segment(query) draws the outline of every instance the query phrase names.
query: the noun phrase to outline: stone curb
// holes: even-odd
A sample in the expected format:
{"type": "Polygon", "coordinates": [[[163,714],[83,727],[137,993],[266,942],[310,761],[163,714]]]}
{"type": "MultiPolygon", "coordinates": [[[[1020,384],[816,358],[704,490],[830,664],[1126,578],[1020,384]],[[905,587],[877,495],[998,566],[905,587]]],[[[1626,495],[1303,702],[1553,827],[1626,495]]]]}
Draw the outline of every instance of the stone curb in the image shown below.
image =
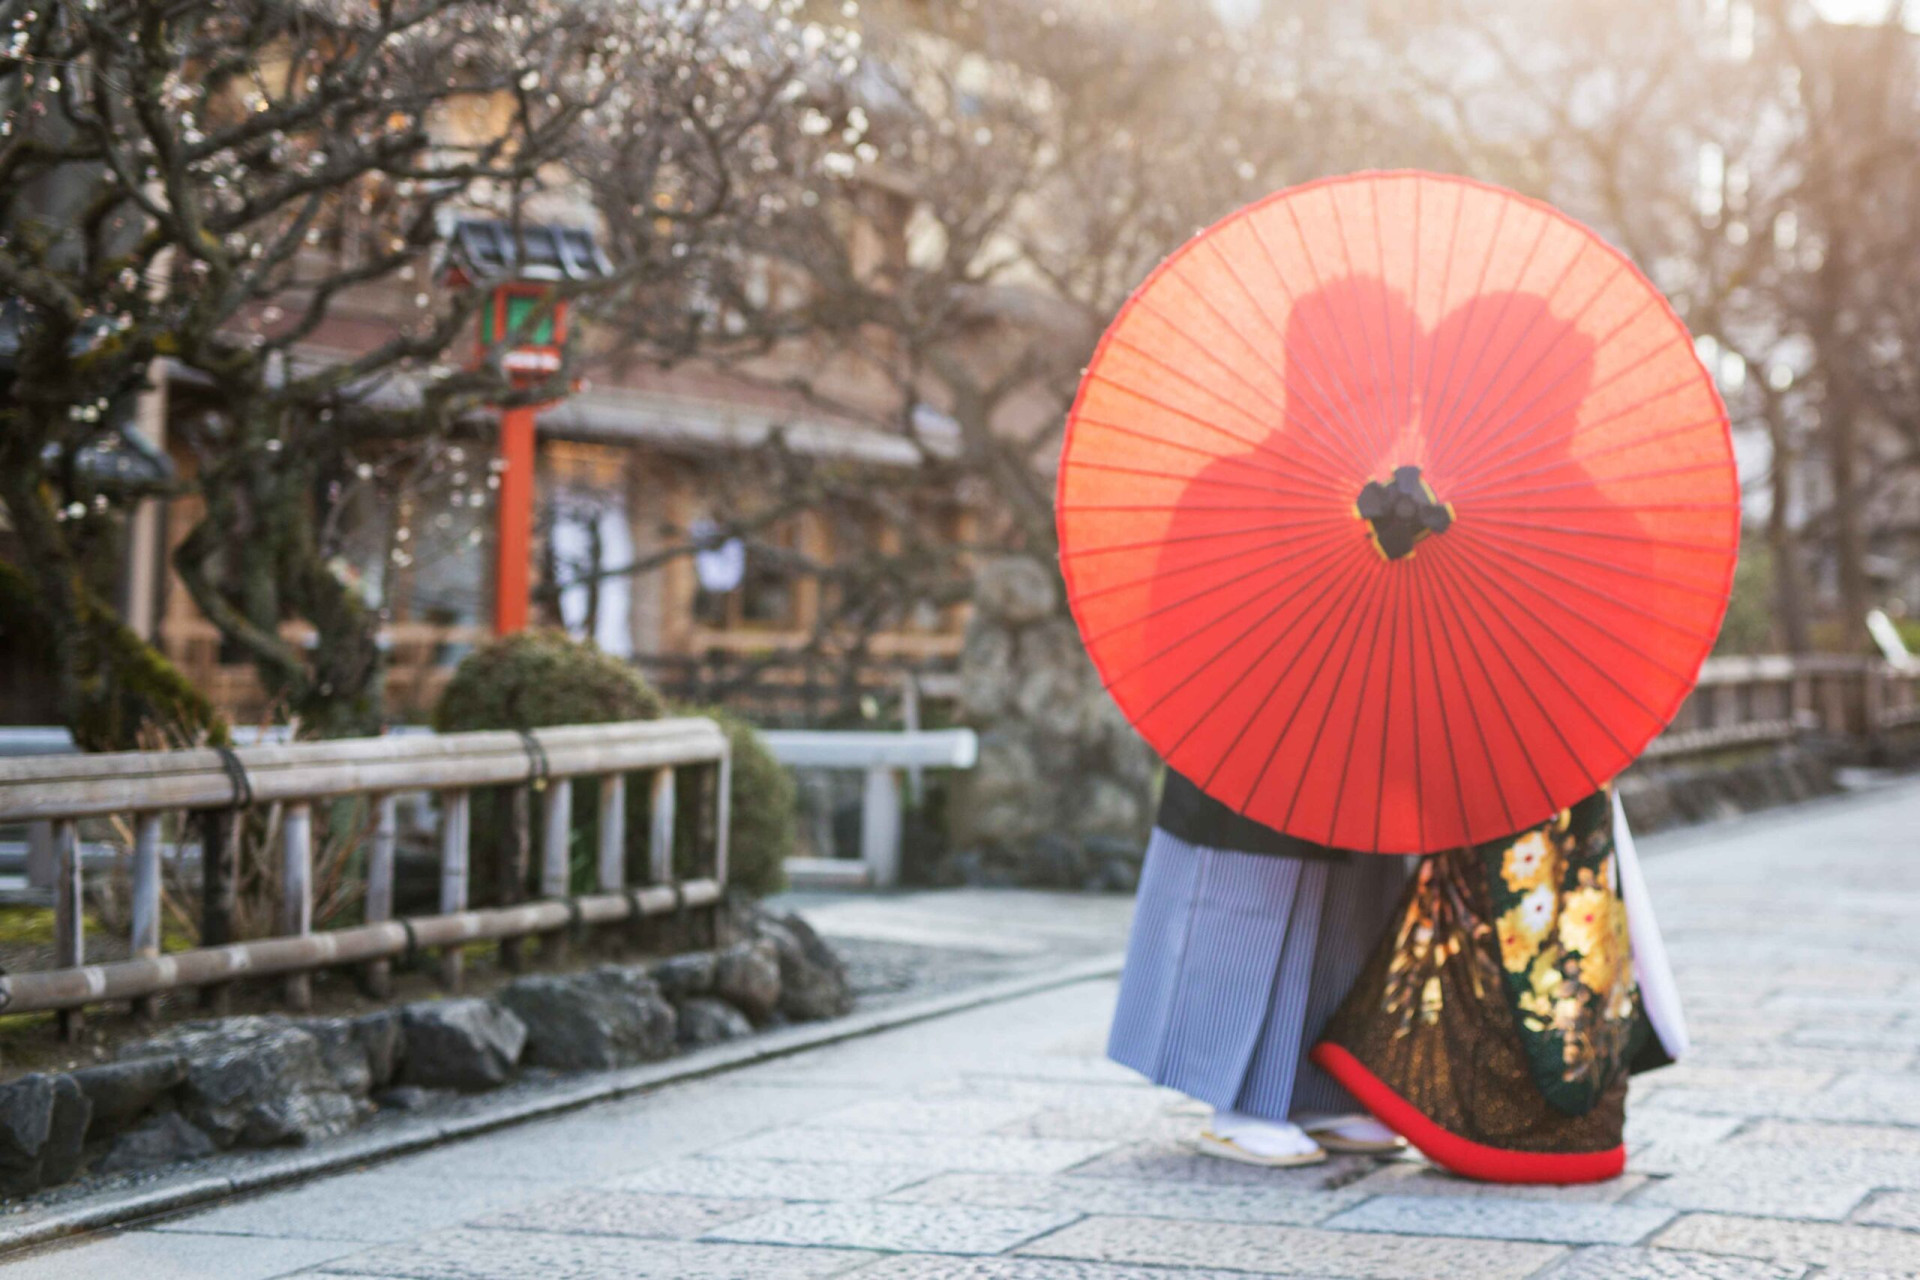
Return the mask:
{"type": "Polygon", "coordinates": [[[313,1148],[250,1155],[247,1167],[230,1175],[191,1169],[157,1184],[89,1197],[84,1201],[20,1215],[27,1221],[0,1224],[0,1254],[78,1234],[181,1211],[238,1194],[280,1186],[352,1166],[387,1159],[513,1125],[652,1090],[670,1084],[702,1078],[971,1009],[1118,974],[1123,953],[1115,952],[1055,969],[864,1014],[857,1013],[824,1023],[804,1024],[701,1050],[661,1063],[596,1073],[541,1088],[532,1096],[490,1100],[486,1094],[470,1096],[470,1113],[440,1120],[425,1119],[335,1139],[313,1148]]]}

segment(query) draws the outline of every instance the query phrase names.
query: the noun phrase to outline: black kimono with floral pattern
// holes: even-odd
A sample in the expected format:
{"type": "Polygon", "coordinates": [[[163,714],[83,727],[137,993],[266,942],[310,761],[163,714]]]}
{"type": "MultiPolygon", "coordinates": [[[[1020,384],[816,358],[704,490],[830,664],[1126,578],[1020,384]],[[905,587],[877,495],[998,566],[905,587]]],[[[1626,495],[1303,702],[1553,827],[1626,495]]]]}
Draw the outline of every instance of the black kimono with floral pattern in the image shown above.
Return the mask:
{"type": "Polygon", "coordinates": [[[1469,1176],[1498,1181],[1578,1182],[1615,1176],[1625,1164],[1621,1136],[1628,1069],[1651,1039],[1640,1011],[1627,923],[1614,860],[1611,793],[1603,789],[1549,820],[1512,837],[1429,857],[1421,863],[1389,930],[1315,1050],[1315,1059],[1378,1116],[1442,1165],[1469,1176]]]}

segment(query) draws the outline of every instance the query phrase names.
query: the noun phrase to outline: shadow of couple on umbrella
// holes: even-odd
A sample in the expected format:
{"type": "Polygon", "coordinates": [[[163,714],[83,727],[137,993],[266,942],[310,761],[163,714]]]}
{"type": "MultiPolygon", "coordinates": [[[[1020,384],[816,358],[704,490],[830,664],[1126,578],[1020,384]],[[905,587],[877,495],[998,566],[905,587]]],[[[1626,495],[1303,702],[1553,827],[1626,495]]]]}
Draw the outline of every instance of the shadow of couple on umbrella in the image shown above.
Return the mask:
{"type": "MultiPolygon", "coordinates": [[[[1532,753],[1560,754],[1552,765],[1587,768],[1551,722],[1587,697],[1610,696],[1604,651],[1628,643],[1595,620],[1610,610],[1631,609],[1634,578],[1648,574],[1635,514],[1611,500],[1576,450],[1581,407],[1595,387],[1595,341],[1536,292],[1487,292],[1450,309],[1429,330],[1401,290],[1358,276],[1301,295],[1287,314],[1282,348],[1267,364],[1285,391],[1284,411],[1247,450],[1210,461],[1187,480],[1159,552],[1140,673],[1159,688],[1142,724],[1164,716],[1167,762],[1237,810],[1270,823],[1283,813],[1329,835],[1356,779],[1374,803],[1458,807],[1463,830],[1515,830],[1546,788],[1532,753]],[[1391,687],[1374,668],[1388,644],[1411,651],[1415,637],[1385,623],[1410,598],[1391,582],[1396,560],[1428,556],[1426,571],[1444,596],[1418,641],[1440,646],[1438,677],[1458,680],[1462,715],[1432,703],[1423,733],[1447,732],[1454,776],[1436,775],[1410,792],[1387,785],[1395,762],[1365,737],[1384,733],[1391,687]],[[1400,555],[1361,505],[1368,486],[1384,487],[1406,507],[1443,509],[1400,555]]],[[[1402,681],[1400,714],[1414,714],[1402,681]]]]}

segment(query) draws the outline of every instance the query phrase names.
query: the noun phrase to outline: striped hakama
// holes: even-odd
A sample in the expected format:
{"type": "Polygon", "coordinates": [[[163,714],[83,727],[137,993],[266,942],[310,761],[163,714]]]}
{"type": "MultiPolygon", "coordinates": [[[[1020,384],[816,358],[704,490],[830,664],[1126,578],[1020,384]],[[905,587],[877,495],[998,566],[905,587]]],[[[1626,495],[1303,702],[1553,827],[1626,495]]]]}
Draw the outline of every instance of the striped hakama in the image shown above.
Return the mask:
{"type": "Polygon", "coordinates": [[[1146,854],[1107,1056],[1162,1084],[1223,1110],[1281,1120],[1293,1114],[1357,1112],[1363,1109],[1306,1056],[1377,943],[1407,878],[1409,859],[1368,854],[1338,859],[1308,859],[1224,850],[1192,844],[1156,827],[1146,854]]]}

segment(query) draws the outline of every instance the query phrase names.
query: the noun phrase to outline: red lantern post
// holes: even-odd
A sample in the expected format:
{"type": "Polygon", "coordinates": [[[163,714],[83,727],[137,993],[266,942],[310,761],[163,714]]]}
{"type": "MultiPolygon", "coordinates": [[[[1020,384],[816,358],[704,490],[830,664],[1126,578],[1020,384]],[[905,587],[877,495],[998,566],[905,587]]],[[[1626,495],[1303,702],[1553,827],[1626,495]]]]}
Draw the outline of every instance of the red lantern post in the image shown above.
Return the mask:
{"type": "MultiPolygon", "coordinates": [[[[529,616],[536,460],[535,420],[541,405],[518,405],[500,410],[494,617],[496,634],[511,634],[527,628],[529,616]]],[[[503,365],[518,390],[536,384],[559,370],[566,336],[567,302],[557,301],[540,321],[529,325],[528,320],[547,299],[548,287],[518,282],[497,286],[482,322],[483,350],[519,332],[517,344],[503,357],[503,365]]]]}
{"type": "MultiPolygon", "coordinates": [[[[586,229],[506,223],[481,219],[461,219],[451,229],[442,276],[451,288],[491,287],[491,294],[480,316],[476,362],[485,360],[490,352],[510,342],[500,361],[517,391],[538,385],[562,369],[568,318],[568,301],[553,297],[554,281],[605,278],[612,269],[586,229]]],[[[504,635],[525,629],[529,620],[534,503],[537,459],[536,418],[544,404],[503,407],[500,412],[494,604],[495,632],[504,635]]]]}

